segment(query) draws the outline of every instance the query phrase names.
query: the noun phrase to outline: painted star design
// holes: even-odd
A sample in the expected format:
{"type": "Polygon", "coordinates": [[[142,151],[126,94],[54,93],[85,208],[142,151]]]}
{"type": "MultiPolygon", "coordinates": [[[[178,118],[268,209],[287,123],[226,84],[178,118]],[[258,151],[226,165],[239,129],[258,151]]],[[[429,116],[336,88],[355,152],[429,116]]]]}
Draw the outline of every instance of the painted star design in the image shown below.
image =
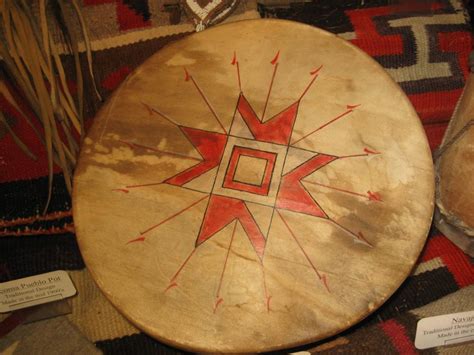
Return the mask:
{"type": "Polygon", "coordinates": [[[321,284],[330,292],[327,276],[318,270],[316,263],[308,255],[285,217],[284,211],[290,211],[325,220],[358,243],[371,247],[371,243],[366,239],[361,231],[353,231],[338,223],[326,213],[304,184],[309,184],[381,203],[381,196],[375,192],[360,193],[317,183],[305,179],[320,169],[338,160],[365,157],[381,153],[367,148],[361,153],[339,156],[317,152],[303,148],[301,143],[307,138],[328,127],[336,121],[349,118],[360,105],[346,105],[345,110],[322,125],[298,137],[293,137],[293,128],[305,95],[311,88],[322,70],[322,66],[310,72],[309,83],[295,102],[274,116],[265,120],[265,114],[278,68],[279,51],[270,63],[273,69],[262,115],[258,116],[242,90],[239,62],[235,53],[231,62],[236,71],[240,93],[237,99],[235,114],[230,127],[225,127],[193,75],[184,68],[185,80],[195,87],[219,125],[219,132],[209,131],[183,126],[156,108],[144,104],[149,113],[160,117],[176,125],[199,154],[201,158],[194,158],[176,153],[163,151],[131,142],[122,142],[135,149],[145,149],[186,159],[194,159],[198,163],[158,183],[128,186],[113,190],[125,192],[135,188],[161,184],[167,184],[204,193],[204,195],[190,205],[145,230],[127,243],[132,244],[145,241],[156,228],[202,203],[208,203],[196,238],[195,247],[170,278],[166,291],[178,286],[180,275],[198,248],[224,228],[234,222],[232,234],[222,272],[214,305],[214,313],[223,301],[221,288],[228,258],[234,238],[237,221],[242,227],[262,265],[265,303],[269,312],[271,297],[266,286],[263,260],[268,236],[273,218],[280,218],[287,230],[289,235],[297,244],[308,264],[314,271],[321,284]]]}

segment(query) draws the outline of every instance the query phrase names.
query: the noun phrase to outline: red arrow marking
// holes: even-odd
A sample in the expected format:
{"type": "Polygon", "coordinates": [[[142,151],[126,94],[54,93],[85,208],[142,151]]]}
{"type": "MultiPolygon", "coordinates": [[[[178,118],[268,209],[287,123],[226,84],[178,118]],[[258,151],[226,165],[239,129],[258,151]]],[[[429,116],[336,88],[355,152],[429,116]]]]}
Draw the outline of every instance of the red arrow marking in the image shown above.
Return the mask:
{"type": "Polygon", "coordinates": [[[266,99],[262,115],[261,121],[263,121],[265,116],[266,111],[269,100],[273,85],[276,74],[278,67],[278,63],[277,63],[279,56],[280,51],[279,50],[277,54],[275,57],[271,62],[272,65],[274,65],[274,69],[272,75],[269,88],[266,99]]]}
{"type": "Polygon", "coordinates": [[[161,225],[167,222],[181,214],[196,205],[203,200],[209,197],[208,195],[207,195],[196,201],[190,205],[186,207],[174,214],[160,222],[150,227],[144,231],[140,233],[140,236],[127,242],[127,244],[129,244],[133,242],[144,241],[145,239],[145,234],[146,234],[155,229],[161,225]]]}
{"type": "Polygon", "coordinates": [[[137,185],[130,185],[124,186],[128,189],[138,188],[151,186],[155,186],[165,184],[162,182],[158,182],[156,183],[139,184],[137,185]]]}
{"type": "Polygon", "coordinates": [[[377,155],[382,154],[382,153],[368,149],[369,148],[364,148],[364,152],[366,153],[358,154],[354,154],[350,155],[340,156],[339,159],[349,158],[362,157],[366,157],[370,155],[377,155]]]}
{"type": "Polygon", "coordinates": [[[215,195],[211,195],[207,209],[204,217],[199,235],[196,241],[196,245],[198,246],[210,238],[234,220],[238,220],[241,224],[249,239],[258,257],[262,260],[265,248],[266,240],[263,234],[260,230],[255,220],[242,200],[215,195]]]}
{"type": "Polygon", "coordinates": [[[360,197],[366,198],[373,201],[381,201],[380,195],[377,193],[372,193],[371,191],[367,191],[367,194],[358,193],[353,191],[335,187],[314,182],[306,180],[303,180],[303,182],[322,187],[330,189],[344,193],[349,194],[360,197]]]}
{"type": "Polygon", "coordinates": [[[372,247],[373,247],[360,231],[359,230],[358,234],[355,233],[343,226],[331,219],[328,219],[328,220],[340,229],[345,232],[351,236],[355,239],[367,246],[372,247]]]}
{"type": "Polygon", "coordinates": [[[330,290],[328,284],[327,276],[326,275],[322,275],[321,278],[322,281],[328,292],[330,292],[330,290]]]}
{"type": "Polygon", "coordinates": [[[285,146],[289,142],[293,125],[296,119],[299,103],[296,102],[273,117],[265,122],[261,122],[252,108],[250,104],[242,93],[239,98],[237,109],[254,137],[258,140],[272,143],[285,144],[285,146]]]}
{"type": "Polygon", "coordinates": [[[337,121],[347,115],[353,112],[355,108],[356,108],[361,105],[356,105],[350,106],[352,105],[348,105],[346,106],[347,110],[343,113],[330,120],[316,129],[309,133],[292,143],[292,145],[294,145],[311,135],[323,129],[337,121]]]}
{"type": "Polygon", "coordinates": [[[126,189],[120,188],[116,189],[112,189],[112,191],[127,193],[128,193],[130,192],[126,189]]]}
{"type": "Polygon", "coordinates": [[[178,286],[179,285],[175,282],[171,283],[164,291],[165,293],[169,290],[173,288],[178,286]]]}
{"type": "Polygon", "coordinates": [[[327,218],[327,216],[317,203],[301,183],[301,180],[324,166],[337,159],[337,157],[322,154],[318,154],[293,170],[288,173],[281,178],[280,188],[277,196],[276,205],[277,208],[308,214],[317,217],[327,218]]]}
{"type": "Polygon", "coordinates": [[[272,66],[273,65],[277,64],[279,58],[280,52],[280,51],[279,49],[275,56],[273,60],[271,62],[272,66]]]}
{"type": "Polygon", "coordinates": [[[218,298],[215,303],[213,311],[213,313],[216,313],[217,309],[222,302],[223,304],[224,300],[222,298],[218,298]]]}
{"type": "Polygon", "coordinates": [[[129,244],[135,242],[141,242],[145,241],[145,237],[144,236],[140,236],[127,242],[126,244],[129,244]]]}
{"type": "Polygon", "coordinates": [[[378,154],[382,154],[380,152],[374,151],[367,148],[364,148],[364,152],[368,153],[369,154],[376,154],[374,155],[378,154]]]}
{"type": "Polygon", "coordinates": [[[271,308],[271,302],[272,296],[268,296],[266,300],[267,313],[268,312],[270,312],[271,308]]]}
{"type": "Polygon", "coordinates": [[[346,108],[349,110],[353,110],[359,107],[361,105],[359,104],[357,105],[346,105],[346,108]]]}
{"type": "Polygon", "coordinates": [[[227,141],[227,136],[218,133],[180,126],[181,130],[192,145],[193,145],[203,158],[201,162],[171,177],[164,182],[172,185],[181,186],[201,175],[218,166],[224,151],[225,145],[227,141]]]}
{"type": "Polygon", "coordinates": [[[327,286],[327,280],[325,275],[323,279],[323,277],[318,271],[301,244],[294,233],[289,226],[287,222],[283,217],[278,209],[276,209],[277,212],[283,222],[288,230],[290,234],[293,238],[302,252],[309,264],[316,274],[318,278],[323,284],[327,290],[329,292],[330,292],[328,287],[327,286]]]}
{"type": "Polygon", "coordinates": [[[371,246],[369,242],[367,240],[362,232],[358,232],[358,234],[357,234],[359,238],[359,240],[360,240],[371,246]]]}
{"type": "Polygon", "coordinates": [[[223,300],[220,296],[220,293],[222,285],[225,272],[227,265],[230,252],[234,238],[237,224],[237,219],[234,224],[234,225],[230,242],[227,251],[224,263],[219,282],[218,288],[216,294],[216,301],[217,299],[214,309],[214,313],[215,313],[219,304],[223,302],[223,300]]]}
{"type": "Polygon", "coordinates": [[[142,102],[142,103],[148,111],[150,115],[154,113],[157,114],[166,120],[174,125],[178,126],[179,124],[173,119],[156,108],[152,107],[149,105],[142,102]]]}
{"type": "Polygon", "coordinates": [[[238,79],[239,91],[242,92],[241,80],[240,73],[239,63],[237,59],[236,53],[234,50],[234,56],[231,63],[232,65],[236,66],[237,75],[238,79]]]}
{"type": "Polygon", "coordinates": [[[184,68],[185,76],[185,80],[187,83],[190,79],[190,76],[186,68],[184,66],[183,70],[184,68]]]}
{"type": "Polygon", "coordinates": [[[361,154],[354,154],[350,155],[340,156],[339,159],[351,158],[362,157],[366,157],[370,155],[368,154],[365,153],[361,154]]]}
{"type": "Polygon", "coordinates": [[[319,72],[322,68],[323,66],[321,65],[320,67],[310,72],[310,76],[311,74],[313,77],[310,82],[305,89],[299,98],[298,101],[301,101],[306,94],[309,90],[315,81],[318,77],[319,72]]]}
{"type": "Polygon", "coordinates": [[[323,65],[321,65],[321,66],[317,68],[310,72],[310,75],[313,75],[318,74],[321,69],[322,69],[323,65]]]}
{"type": "Polygon", "coordinates": [[[228,133],[227,132],[217,114],[215,110],[208,99],[199,85],[192,75],[190,75],[186,69],[187,68],[184,68],[186,76],[184,81],[188,81],[191,80],[193,84],[209,109],[221,128],[226,135],[228,133]]]}
{"type": "Polygon", "coordinates": [[[190,254],[189,254],[185,260],[180,266],[173,276],[170,280],[170,284],[169,285],[165,290],[165,292],[171,288],[174,287],[178,286],[177,282],[176,282],[181,272],[187,264],[191,258],[194,254],[197,248],[195,247],[194,247],[190,254]]]}
{"type": "Polygon", "coordinates": [[[135,143],[118,140],[122,143],[127,145],[132,148],[140,148],[148,150],[162,154],[167,155],[175,156],[180,158],[198,161],[202,161],[202,159],[194,157],[187,156],[183,154],[172,152],[165,151],[148,146],[143,145],[135,143]]]}
{"type": "Polygon", "coordinates": [[[268,293],[266,282],[266,278],[265,271],[263,263],[261,263],[263,280],[264,292],[265,303],[268,313],[270,310],[270,303],[272,296],[271,297],[268,293]]]}
{"type": "Polygon", "coordinates": [[[376,192],[367,191],[368,197],[370,200],[375,201],[382,201],[380,194],[376,192]]]}
{"type": "Polygon", "coordinates": [[[322,184],[315,182],[304,180],[302,180],[306,183],[330,189],[352,195],[361,197],[368,198],[368,196],[364,194],[353,192],[355,191],[346,190],[344,189],[331,186],[322,184]]]}

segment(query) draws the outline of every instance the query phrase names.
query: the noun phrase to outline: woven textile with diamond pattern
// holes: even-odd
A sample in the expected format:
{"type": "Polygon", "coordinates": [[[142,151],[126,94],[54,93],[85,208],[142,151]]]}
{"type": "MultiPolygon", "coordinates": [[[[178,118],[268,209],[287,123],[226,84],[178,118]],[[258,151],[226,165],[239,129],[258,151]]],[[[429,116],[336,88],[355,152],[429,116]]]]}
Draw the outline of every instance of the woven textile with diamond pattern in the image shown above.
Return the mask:
{"type": "MultiPolygon", "coordinates": [[[[372,1],[317,1],[293,4],[289,7],[259,6],[261,16],[295,20],[326,29],[352,42],[377,60],[401,86],[410,99],[422,121],[432,149],[438,146],[463,86],[468,69],[467,59],[472,46],[471,30],[461,1],[399,1],[376,0],[372,1]]],[[[40,217],[47,195],[47,161],[32,161],[19,150],[4,129],[0,128],[0,280],[4,281],[57,269],[68,270],[80,294],[72,300],[73,312],[67,319],[104,353],[132,352],[151,353],[181,353],[150,338],[122,318],[100,293],[86,270],[77,246],[70,209],[71,203],[58,170],[56,171],[53,198],[48,214],[40,217]]],[[[369,318],[335,338],[299,349],[310,352],[353,352],[416,353],[414,338],[417,320],[426,316],[472,309],[474,272],[471,260],[436,229],[432,229],[424,250],[413,272],[391,299],[369,318]]],[[[162,46],[184,36],[195,29],[194,21],[173,7],[165,6],[165,1],[83,0],[85,17],[90,19],[95,63],[102,93],[107,97],[131,71],[162,46]]],[[[23,139],[38,147],[36,155],[44,155],[35,137],[13,107],[1,96],[0,105],[23,139]]],[[[234,15],[243,18],[255,17],[255,4],[241,2],[234,15]]],[[[86,104],[87,117],[93,117],[99,105],[91,96],[86,104]]],[[[73,59],[66,58],[69,70],[73,70],[73,59]]],[[[435,348],[432,353],[442,353],[444,348],[435,348]]]]}

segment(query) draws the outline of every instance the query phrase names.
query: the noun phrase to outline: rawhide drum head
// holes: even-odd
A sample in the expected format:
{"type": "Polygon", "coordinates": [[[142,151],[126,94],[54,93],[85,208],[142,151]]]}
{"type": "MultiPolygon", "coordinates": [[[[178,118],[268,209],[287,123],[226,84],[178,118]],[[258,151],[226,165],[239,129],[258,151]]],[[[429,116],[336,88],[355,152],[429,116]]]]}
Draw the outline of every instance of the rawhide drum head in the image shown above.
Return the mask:
{"type": "Polygon", "coordinates": [[[430,150],[420,121],[403,91],[375,61],[351,44],[331,34],[307,25],[277,20],[256,20],[226,24],[192,35],[163,48],[132,73],[101,109],[85,140],[75,174],[73,204],[75,225],[81,252],[93,278],[111,303],[136,326],[159,341],[187,350],[217,352],[252,352],[288,348],[321,339],[345,330],[378,308],[400,285],[409,274],[425,242],[433,214],[434,182],[430,150]]]}

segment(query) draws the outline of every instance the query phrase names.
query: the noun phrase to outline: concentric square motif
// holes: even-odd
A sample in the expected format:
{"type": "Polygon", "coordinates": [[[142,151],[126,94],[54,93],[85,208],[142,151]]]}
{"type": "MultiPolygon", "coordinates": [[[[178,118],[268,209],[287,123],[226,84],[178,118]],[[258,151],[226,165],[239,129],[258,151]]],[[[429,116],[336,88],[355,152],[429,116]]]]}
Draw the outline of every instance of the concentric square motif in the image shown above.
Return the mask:
{"type": "Polygon", "coordinates": [[[241,199],[245,201],[258,203],[269,206],[274,206],[279,185],[287,148],[286,146],[264,142],[260,142],[243,138],[229,137],[217,175],[212,193],[218,195],[241,199]]]}
{"type": "Polygon", "coordinates": [[[226,174],[224,178],[223,187],[252,193],[265,196],[268,195],[275,162],[277,155],[274,153],[234,146],[226,174]]]}

